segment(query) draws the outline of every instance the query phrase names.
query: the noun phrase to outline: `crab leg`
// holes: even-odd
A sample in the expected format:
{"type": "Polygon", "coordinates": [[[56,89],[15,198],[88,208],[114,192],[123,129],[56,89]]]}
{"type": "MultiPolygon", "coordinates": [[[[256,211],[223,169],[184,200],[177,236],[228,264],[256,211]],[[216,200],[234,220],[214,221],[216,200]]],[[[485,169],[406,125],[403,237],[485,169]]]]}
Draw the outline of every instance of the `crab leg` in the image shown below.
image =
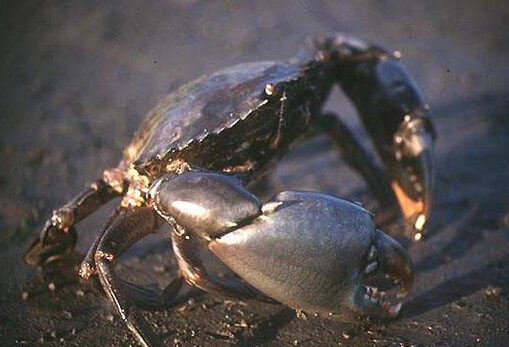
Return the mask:
{"type": "Polygon", "coordinates": [[[116,258],[133,244],[145,236],[157,230],[159,223],[159,219],[152,209],[148,207],[143,207],[126,212],[119,218],[112,223],[103,236],[99,244],[95,253],[94,258],[98,276],[106,295],[113,304],[118,313],[143,346],[153,347],[162,345],[151,330],[142,315],[137,308],[134,300],[126,291],[125,282],[121,281],[115,273],[114,268],[116,258]]]}
{"type": "MultiPolygon", "coordinates": [[[[164,297],[154,291],[120,280],[127,295],[140,307],[147,309],[152,309],[157,310],[172,304],[172,299],[178,292],[183,283],[180,271],[175,278],[165,290],[164,297]]],[[[101,288],[101,285],[96,276],[95,254],[100,243],[104,235],[108,230],[112,223],[123,216],[128,213],[128,209],[119,205],[109,217],[102,231],[97,234],[85,257],[80,264],[78,271],[79,276],[86,280],[90,280],[96,287],[101,288]]]]}
{"type": "Polygon", "coordinates": [[[346,94],[353,102],[367,130],[374,142],[377,150],[392,180],[391,184],[407,223],[411,228],[417,241],[421,238],[429,217],[434,182],[433,151],[433,144],[436,134],[427,115],[427,106],[423,103],[421,94],[413,80],[399,60],[401,54],[397,52],[391,54],[378,47],[344,35],[337,34],[315,42],[317,60],[332,62],[332,72],[346,94]]]}
{"type": "Polygon", "coordinates": [[[74,197],[72,200],[60,208],[53,211],[52,217],[46,221],[44,228],[28,249],[23,255],[23,259],[27,264],[35,266],[44,266],[48,259],[53,260],[57,256],[72,253],[76,242],[76,233],[74,229],[74,224],[82,220],[115,197],[122,194],[122,179],[111,179],[115,176],[116,170],[105,170],[103,179],[99,179],[74,197]]]}
{"type": "Polygon", "coordinates": [[[102,231],[97,234],[85,257],[81,263],[79,268],[78,273],[82,278],[87,279],[95,273],[95,263],[94,259],[95,253],[100,242],[102,238],[114,220],[115,221],[122,213],[127,213],[126,208],[119,205],[113,212],[108,219],[108,220],[102,230],[102,231]]]}

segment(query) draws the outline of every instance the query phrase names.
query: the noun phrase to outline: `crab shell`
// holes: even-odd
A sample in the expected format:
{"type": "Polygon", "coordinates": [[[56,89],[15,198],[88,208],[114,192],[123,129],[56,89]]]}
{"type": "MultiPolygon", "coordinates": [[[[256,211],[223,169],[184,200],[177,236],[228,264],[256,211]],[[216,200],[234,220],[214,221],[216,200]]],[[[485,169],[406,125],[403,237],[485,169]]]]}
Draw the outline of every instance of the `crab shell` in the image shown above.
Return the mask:
{"type": "MultiPolygon", "coordinates": [[[[323,100],[313,90],[317,88],[319,67],[310,67],[304,70],[296,65],[284,62],[258,62],[239,65],[225,69],[187,84],[171,94],[150,112],[146,120],[137,132],[131,144],[125,149],[122,168],[131,165],[139,174],[156,178],[170,171],[176,171],[176,167],[181,163],[189,163],[202,169],[233,174],[248,174],[257,173],[266,166],[267,162],[286,150],[295,139],[308,133],[310,110],[318,110],[323,100]],[[285,120],[280,120],[283,112],[285,120]]],[[[332,84],[332,80],[323,86],[332,84]]]]}

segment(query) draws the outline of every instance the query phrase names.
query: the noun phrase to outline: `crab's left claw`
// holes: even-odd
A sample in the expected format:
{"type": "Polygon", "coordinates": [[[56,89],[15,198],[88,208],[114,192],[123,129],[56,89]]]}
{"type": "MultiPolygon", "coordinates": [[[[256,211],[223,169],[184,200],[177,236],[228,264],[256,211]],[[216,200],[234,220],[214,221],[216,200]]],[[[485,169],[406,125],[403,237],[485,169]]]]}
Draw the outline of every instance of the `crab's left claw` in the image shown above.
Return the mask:
{"type": "Polygon", "coordinates": [[[408,228],[413,232],[413,236],[416,241],[420,240],[427,225],[433,198],[434,176],[434,153],[433,142],[436,135],[428,118],[420,117],[411,118],[409,115],[400,126],[394,135],[392,150],[390,154],[386,156],[385,160],[390,174],[393,179],[392,187],[397,198],[408,228]]]}
{"type": "Polygon", "coordinates": [[[347,95],[353,100],[382,160],[389,174],[392,187],[406,221],[415,240],[419,240],[425,230],[430,212],[433,196],[434,177],[433,148],[436,134],[431,121],[427,116],[428,106],[423,103],[421,93],[414,80],[399,61],[399,53],[391,54],[372,46],[368,52],[372,53],[364,60],[346,63],[342,78],[342,85],[347,95]]]}
{"type": "Polygon", "coordinates": [[[368,129],[375,142],[378,151],[386,167],[392,182],[391,184],[406,222],[406,226],[415,240],[421,239],[427,225],[433,198],[434,174],[434,142],[436,135],[432,122],[427,116],[427,106],[423,103],[421,93],[410,75],[399,61],[394,57],[389,55],[373,67],[372,83],[367,87],[369,97],[367,109],[361,112],[368,129]],[[377,116],[368,118],[368,114],[377,116]]]}
{"type": "Polygon", "coordinates": [[[427,116],[428,106],[423,103],[421,94],[413,79],[396,57],[389,55],[385,60],[378,62],[374,70],[374,88],[378,88],[378,92],[373,91],[371,102],[372,107],[371,111],[379,116],[382,124],[378,129],[369,129],[374,139],[392,181],[392,187],[398,201],[406,222],[406,226],[415,240],[420,240],[426,228],[433,199],[434,175],[434,141],[437,135],[431,121],[427,116]]]}

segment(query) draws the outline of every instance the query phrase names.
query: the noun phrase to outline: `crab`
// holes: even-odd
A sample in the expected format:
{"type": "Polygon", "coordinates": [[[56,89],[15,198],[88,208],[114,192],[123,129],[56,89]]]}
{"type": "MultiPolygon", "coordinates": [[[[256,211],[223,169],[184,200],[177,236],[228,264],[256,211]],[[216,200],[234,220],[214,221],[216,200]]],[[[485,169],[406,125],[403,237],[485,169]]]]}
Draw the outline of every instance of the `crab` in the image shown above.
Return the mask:
{"type": "Polygon", "coordinates": [[[120,202],[79,266],[79,276],[98,282],[128,327],[143,346],[162,346],[137,308],[163,307],[174,300],[184,282],[208,292],[239,299],[255,299],[282,303],[297,310],[338,317],[354,314],[396,317],[402,302],[386,300],[383,292],[369,282],[383,274],[399,284],[398,298],[408,294],[413,280],[412,262],[403,246],[377,228],[373,215],[359,204],[317,192],[285,191],[264,203],[246,189],[294,144],[319,132],[327,133],[350,165],[361,174],[382,206],[398,206],[415,240],[420,239],[426,228],[432,202],[434,130],[418,88],[399,60],[401,55],[343,34],[333,34],[315,41],[287,62],[260,62],[237,65],[198,79],[173,92],[151,111],[125,150],[118,166],[104,171],[103,176],[54,213],[24,255],[25,263],[46,269],[73,255],[77,237],[74,225],[115,197],[121,197],[120,202]],[[173,249],[179,268],[174,279],[162,294],[123,281],[115,273],[114,266],[118,257],[136,242],[159,229],[164,222],[170,226],[173,249]],[[338,116],[321,110],[332,87],[338,84],[353,102],[384,166],[379,165],[338,116]],[[235,278],[218,277],[208,272],[199,253],[199,248],[207,248],[239,276],[235,278]]]}

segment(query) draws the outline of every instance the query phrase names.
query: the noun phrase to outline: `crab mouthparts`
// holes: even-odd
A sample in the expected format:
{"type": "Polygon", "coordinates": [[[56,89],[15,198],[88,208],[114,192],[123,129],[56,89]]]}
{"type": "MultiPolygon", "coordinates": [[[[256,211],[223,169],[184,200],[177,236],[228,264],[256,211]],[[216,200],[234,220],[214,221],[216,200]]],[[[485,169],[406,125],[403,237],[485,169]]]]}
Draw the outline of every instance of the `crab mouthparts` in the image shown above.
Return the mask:
{"type": "Polygon", "coordinates": [[[413,273],[411,261],[403,247],[393,239],[384,233],[377,231],[375,243],[371,246],[367,256],[367,264],[364,269],[363,277],[369,284],[361,285],[358,290],[355,299],[355,304],[360,311],[370,315],[375,315],[392,318],[397,316],[402,306],[400,299],[404,298],[409,294],[413,281],[413,273]],[[387,279],[400,286],[394,298],[385,291],[381,289],[377,286],[370,283],[374,280],[382,277],[387,279]]]}

